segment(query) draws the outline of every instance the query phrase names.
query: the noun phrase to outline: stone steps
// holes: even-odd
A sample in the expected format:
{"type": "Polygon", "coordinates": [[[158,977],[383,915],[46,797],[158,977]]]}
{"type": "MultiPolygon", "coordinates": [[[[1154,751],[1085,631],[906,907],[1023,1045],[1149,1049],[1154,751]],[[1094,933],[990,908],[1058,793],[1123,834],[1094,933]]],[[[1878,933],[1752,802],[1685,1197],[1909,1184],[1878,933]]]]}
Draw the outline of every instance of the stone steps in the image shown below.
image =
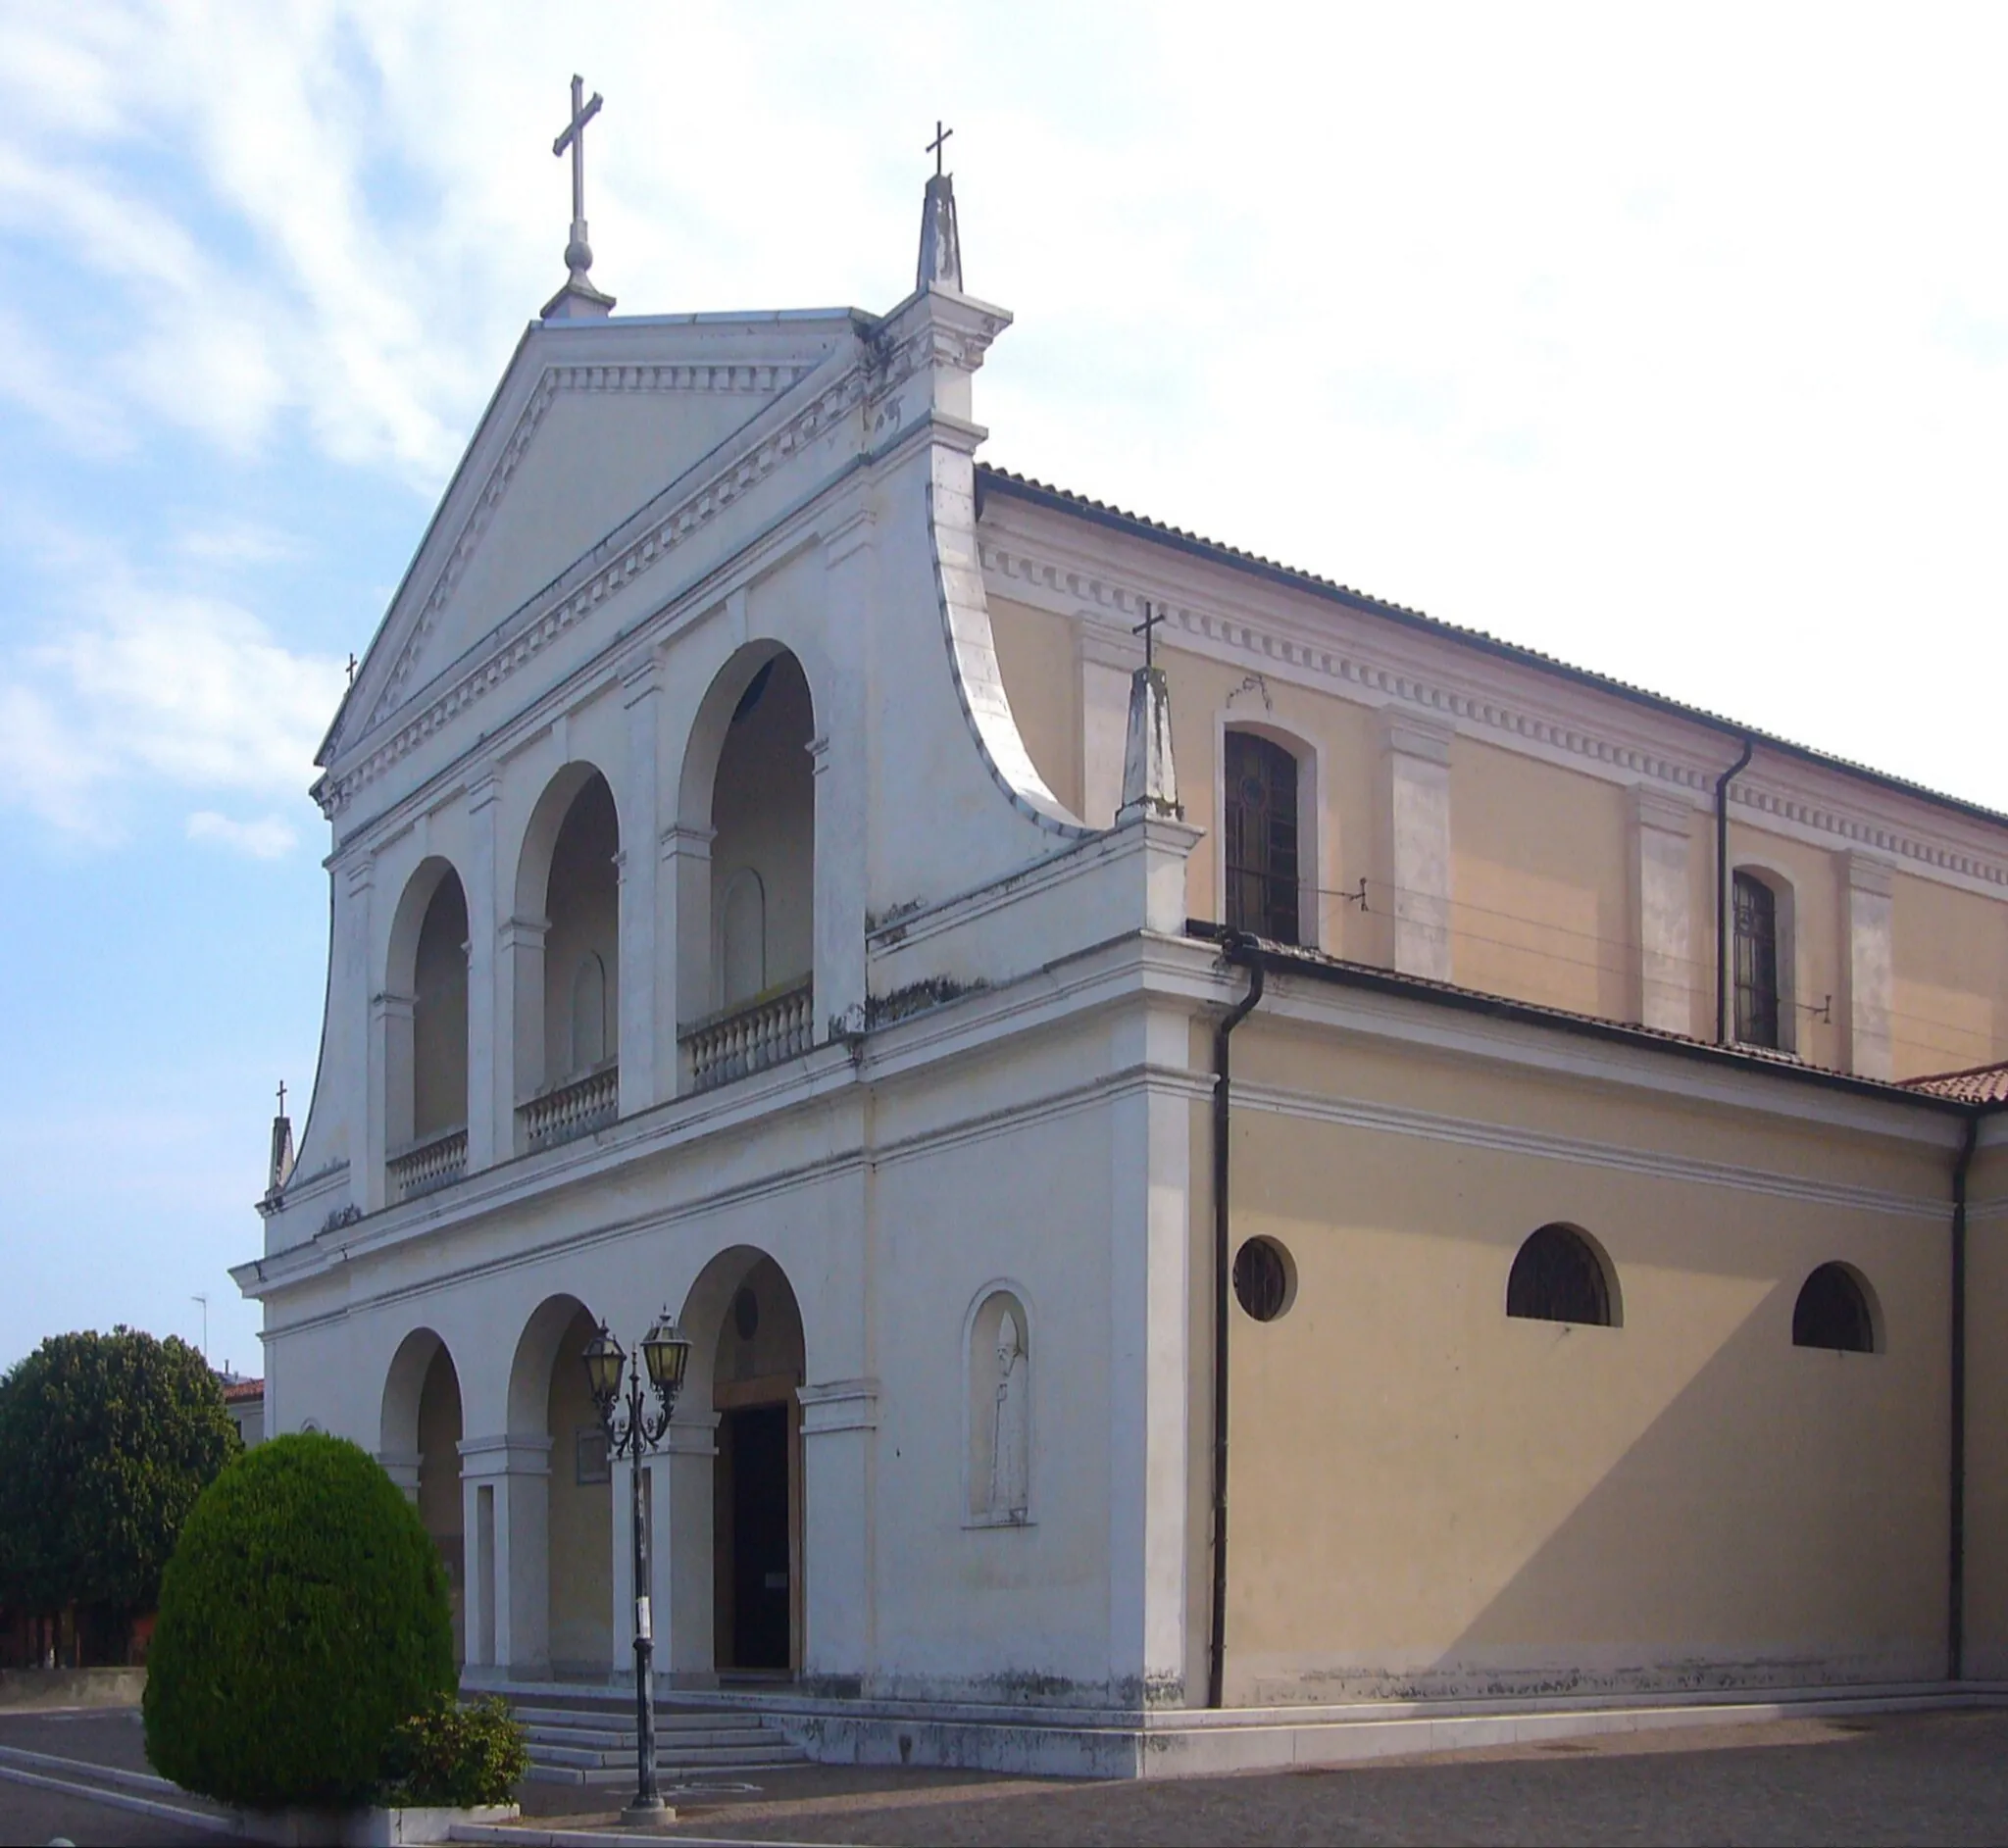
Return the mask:
{"type": "MultiPolygon", "coordinates": [[[[562,1703],[515,1706],[513,1715],[524,1727],[530,1758],[529,1781],[598,1785],[622,1783],[634,1775],[636,1724],[631,1705],[601,1697],[583,1697],[562,1703]]],[[[665,1781],[705,1773],[779,1767],[804,1763],[806,1755],[758,1718],[713,1711],[669,1708],[656,1711],[657,1769],[665,1781]]]]}

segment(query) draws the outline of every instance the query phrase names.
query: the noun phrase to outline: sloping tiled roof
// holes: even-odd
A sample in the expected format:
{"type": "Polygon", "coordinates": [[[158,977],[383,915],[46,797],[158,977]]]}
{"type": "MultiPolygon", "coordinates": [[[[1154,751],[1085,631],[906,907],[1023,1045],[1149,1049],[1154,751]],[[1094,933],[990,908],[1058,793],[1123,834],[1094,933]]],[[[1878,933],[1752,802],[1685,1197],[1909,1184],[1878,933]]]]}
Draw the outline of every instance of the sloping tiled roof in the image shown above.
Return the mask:
{"type": "Polygon", "coordinates": [[[264,1395],[264,1382],[262,1378],[236,1381],[224,1387],[223,1394],[226,1404],[262,1399],[264,1395]]]}
{"type": "Polygon", "coordinates": [[[2008,1105],[2008,1061],[1958,1072],[1924,1076],[1903,1081],[1906,1088],[1974,1105],[2008,1105]]]}
{"type": "Polygon", "coordinates": [[[1749,739],[1796,759],[1857,777],[1997,827],[2008,828],[2008,815],[1844,758],[1838,757],[1535,650],[1365,593],[1330,579],[985,463],[977,469],[979,492],[999,491],[1010,497],[1085,518],[1099,524],[1372,614],[1688,721],[1737,740],[1749,739]]]}

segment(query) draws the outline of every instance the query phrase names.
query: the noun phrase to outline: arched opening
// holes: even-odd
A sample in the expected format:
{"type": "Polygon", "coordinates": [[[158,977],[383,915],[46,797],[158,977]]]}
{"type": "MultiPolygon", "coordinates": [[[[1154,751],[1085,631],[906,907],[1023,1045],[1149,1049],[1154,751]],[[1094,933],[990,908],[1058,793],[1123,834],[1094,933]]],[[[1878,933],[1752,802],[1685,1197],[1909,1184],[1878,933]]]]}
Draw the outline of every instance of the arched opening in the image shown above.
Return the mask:
{"type": "Polygon", "coordinates": [[[408,1198],[456,1181],[465,1174],[468,1114],[468,909],[462,882],[448,862],[433,858],[424,863],[406,886],[394,922],[382,1000],[386,1188],[392,1200],[408,1198]]]}
{"type": "Polygon", "coordinates": [[[1620,1323],[1620,1301],[1614,1270],[1594,1242],[1577,1227],[1551,1223],[1528,1236],[1516,1256],[1508,1279],[1506,1309],[1508,1317],[1587,1325],[1617,1326],[1620,1323]]]}
{"type": "Polygon", "coordinates": [[[1878,1351],[1877,1321],[1867,1283],[1849,1266],[1830,1261],[1817,1267],[1807,1277],[1796,1299],[1792,1323],[1792,1339],[1794,1346],[1845,1352],[1872,1353],[1878,1351]]]}
{"type": "Polygon", "coordinates": [[[743,648],[720,673],[700,711],[687,748],[678,834],[691,850],[678,872],[680,1007],[686,1019],[679,1031],[689,1085],[702,1089],[800,1055],[813,1043],[815,719],[810,687],[797,657],[769,643],[743,648]]]}
{"type": "Polygon", "coordinates": [[[1280,942],[1297,943],[1301,929],[1303,870],[1298,758],[1281,743],[1248,729],[1230,728],[1224,735],[1222,801],[1226,925],[1280,942]]]}
{"type": "Polygon", "coordinates": [[[619,1114],[619,824],[613,793],[604,775],[587,764],[573,764],[555,776],[539,801],[526,839],[518,876],[516,1074],[520,1145],[527,1149],[549,1147],[602,1127],[619,1114]]]}
{"type": "Polygon", "coordinates": [[[1735,1038],[1742,1044],[1791,1051],[1795,1043],[1792,983],[1792,902],[1789,884],[1775,874],[1744,867],[1732,874],[1732,914],[1735,1038]]]}
{"type": "Polygon", "coordinates": [[[541,1599],[541,1610],[517,1615],[522,1666],[537,1666],[555,1674],[603,1676],[613,1661],[613,1489],[605,1440],[588,1388],[582,1355],[597,1326],[596,1318],[575,1296],[549,1297],[531,1316],[519,1340],[509,1382],[509,1434],[541,1454],[547,1440],[548,1473],[525,1478],[523,1486],[532,1497],[542,1485],[541,1523],[530,1509],[512,1516],[513,1536],[542,1529],[541,1568],[511,1562],[516,1595],[541,1599]]]}
{"type": "Polygon", "coordinates": [[[802,1629],[802,1482],[800,1387],[805,1375],[805,1339],[798,1302],[785,1274],[771,1256],[740,1246],[714,1259],[692,1287],[680,1321],[693,1345],[690,1386],[685,1418],[716,1414],[716,1455],[710,1461],[709,1523],[697,1522],[696,1496],[679,1498],[675,1525],[709,1529],[712,1660],[700,1666],[728,1676],[772,1677],[799,1672],[802,1629]]]}
{"type": "Polygon", "coordinates": [[[424,1525],[439,1552],[449,1584],[456,1660],[466,1662],[464,1497],[462,1491],[459,1445],[465,1433],[458,1373],[443,1340],[430,1329],[421,1328],[406,1336],[390,1366],[383,1395],[378,1459],[415,1503],[424,1525]]]}

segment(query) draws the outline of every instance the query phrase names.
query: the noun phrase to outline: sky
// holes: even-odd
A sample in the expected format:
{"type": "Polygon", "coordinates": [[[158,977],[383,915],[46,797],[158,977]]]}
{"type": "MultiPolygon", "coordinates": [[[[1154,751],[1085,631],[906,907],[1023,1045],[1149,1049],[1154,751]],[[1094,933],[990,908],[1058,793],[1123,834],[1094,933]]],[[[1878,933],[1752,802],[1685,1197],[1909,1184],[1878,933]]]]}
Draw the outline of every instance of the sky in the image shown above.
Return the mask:
{"type": "Polygon", "coordinates": [[[911,288],[928,139],[947,120],[969,289],[1016,315],[977,382],[987,459],[2007,811],[2008,754],[2001,749],[2008,438],[2008,9],[1125,5],[601,5],[0,2],[0,1368],[53,1331],[128,1324],[208,1342],[213,1363],[259,1373],[258,1319],[226,1273],[255,1253],[274,1089],[284,1078],[298,1118],[313,1077],[326,974],[327,828],[307,794],[315,748],[524,325],[563,278],[570,177],[550,152],[575,70],[607,99],[587,137],[593,277],[630,313],[893,304],[911,288]]]}

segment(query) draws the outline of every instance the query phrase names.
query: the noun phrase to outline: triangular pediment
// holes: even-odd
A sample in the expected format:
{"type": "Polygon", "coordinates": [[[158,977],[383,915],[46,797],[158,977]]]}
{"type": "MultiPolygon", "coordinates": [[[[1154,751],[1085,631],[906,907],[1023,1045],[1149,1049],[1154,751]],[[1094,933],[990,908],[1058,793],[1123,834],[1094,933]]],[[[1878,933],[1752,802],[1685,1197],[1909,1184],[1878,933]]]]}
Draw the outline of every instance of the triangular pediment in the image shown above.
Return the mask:
{"type": "Polygon", "coordinates": [[[638,511],[823,364],[850,333],[846,311],[786,316],[645,318],[533,325],[517,350],[372,645],[328,747],[374,728],[638,511]]]}

